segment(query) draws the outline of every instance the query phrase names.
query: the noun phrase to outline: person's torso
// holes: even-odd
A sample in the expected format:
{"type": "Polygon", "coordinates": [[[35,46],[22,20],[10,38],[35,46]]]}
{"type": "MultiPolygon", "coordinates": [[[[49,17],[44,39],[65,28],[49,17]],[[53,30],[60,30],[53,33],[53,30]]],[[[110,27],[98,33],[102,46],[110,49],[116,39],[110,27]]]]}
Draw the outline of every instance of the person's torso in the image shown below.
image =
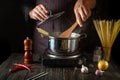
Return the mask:
{"type": "MultiPolygon", "coordinates": [[[[74,5],[76,1],[77,0],[36,0],[36,5],[40,4],[44,5],[47,9],[52,11],[53,14],[63,11],[65,12],[64,14],[57,18],[58,19],[48,21],[39,26],[40,27],[45,30],[49,32],[49,33],[56,32],[60,32],[67,29],[69,27],[75,22],[74,9],[74,5]]],[[[35,28],[34,37],[35,42],[34,44],[35,52],[40,52],[47,48],[48,44],[48,39],[44,38],[46,37],[42,37],[41,38],[40,33],[39,34],[35,28]]]]}
{"type": "Polygon", "coordinates": [[[41,4],[43,4],[46,8],[52,12],[52,14],[64,11],[65,13],[61,16],[54,20],[50,21],[47,22],[40,26],[42,27],[48,31],[50,32],[57,31],[64,31],[65,30],[74,23],[75,19],[74,11],[74,7],[76,0],[36,0],[36,5],[41,4]]]}
{"type": "Polygon", "coordinates": [[[64,10],[69,6],[69,8],[72,4],[72,3],[76,1],[77,0],[36,0],[36,6],[38,4],[42,4],[47,8],[52,11],[55,12],[59,11],[64,10]]]}

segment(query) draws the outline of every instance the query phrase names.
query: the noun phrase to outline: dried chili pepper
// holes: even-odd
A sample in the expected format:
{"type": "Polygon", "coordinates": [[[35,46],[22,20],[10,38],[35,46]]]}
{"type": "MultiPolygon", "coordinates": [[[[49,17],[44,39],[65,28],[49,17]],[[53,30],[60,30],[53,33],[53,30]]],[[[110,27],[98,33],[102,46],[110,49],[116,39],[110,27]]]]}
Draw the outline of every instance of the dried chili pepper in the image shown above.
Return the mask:
{"type": "MultiPolygon", "coordinates": [[[[31,70],[29,66],[23,64],[17,63],[14,64],[14,65],[19,67],[27,69],[30,73],[31,71],[31,70]]],[[[31,66],[32,66],[32,65],[31,64],[31,66]]]]}
{"type": "Polygon", "coordinates": [[[26,69],[22,67],[12,67],[14,68],[10,68],[9,71],[10,72],[17,72],[15,71],[26,69]]]}
{"type": "MultiPolygon", "coordinates": [[[[13,64],[17,66],[14,67],[9,69],[9,72],[15,72],[21,70],[26,69],[25,67],[19,65],[23,65],[24,64],[19,64],[18,66],[18,63],[13,64]]],[[[27,65],[24,66],[28,67],[30,69],[31,66],[34,66],[32,64],[30,65],[25,66],[27,65]]],[[[27,69],[27,70],[28,70],[29,69],[27,69]]]]}

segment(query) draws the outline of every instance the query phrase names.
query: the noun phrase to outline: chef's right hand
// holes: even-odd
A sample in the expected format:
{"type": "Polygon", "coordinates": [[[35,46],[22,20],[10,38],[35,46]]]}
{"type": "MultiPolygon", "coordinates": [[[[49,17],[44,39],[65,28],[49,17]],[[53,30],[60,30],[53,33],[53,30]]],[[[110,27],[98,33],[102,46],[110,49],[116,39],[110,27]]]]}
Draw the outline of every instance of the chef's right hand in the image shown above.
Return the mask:
{"type": "Polygon", "coordinates": [[[29,12],[29,15],[31,19],[42,21],[48,18],[49,14],[49,11],[44,5],[40,4],[38,5],[29,12]]]}

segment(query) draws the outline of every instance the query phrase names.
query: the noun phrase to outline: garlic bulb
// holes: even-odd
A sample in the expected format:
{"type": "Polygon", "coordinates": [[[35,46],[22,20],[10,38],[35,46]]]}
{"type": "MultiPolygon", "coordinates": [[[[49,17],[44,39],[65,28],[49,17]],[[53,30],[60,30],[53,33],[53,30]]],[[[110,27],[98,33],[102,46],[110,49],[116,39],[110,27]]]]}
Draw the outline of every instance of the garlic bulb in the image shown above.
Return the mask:
{"type": "Polygon", "coordinates": [[[81,72],[84,73],[88,73],[88,68],[86,66],[82,65],[81,72]]]}

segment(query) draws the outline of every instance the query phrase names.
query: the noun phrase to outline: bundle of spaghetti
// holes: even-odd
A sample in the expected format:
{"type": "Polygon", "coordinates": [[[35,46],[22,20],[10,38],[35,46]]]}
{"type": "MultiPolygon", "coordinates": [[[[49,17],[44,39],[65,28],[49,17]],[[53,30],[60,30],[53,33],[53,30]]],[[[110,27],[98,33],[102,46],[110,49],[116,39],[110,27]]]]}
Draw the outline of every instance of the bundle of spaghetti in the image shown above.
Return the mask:
{"type": "Polygon", "coordinates": [[[93,20],[94,25],[99,37],[102,44],[102,46],[107,47],[112,47],[113,44],[120,30],[120,20],[93,20]]]}
{"type": "Polygon", "coordinates": [[[114,42],[117,37],[118,33],[119,35],[120,27],[120,20],[115,20],[111,19],[113,20],[93,20],[94,25],[97,32],[100,40],[103,47],[103,49],[105,53],[105,57],[107,57],[107,61],[109,56],[108,55],[110,54],[111,50],[111,48],[114,42]]]}

